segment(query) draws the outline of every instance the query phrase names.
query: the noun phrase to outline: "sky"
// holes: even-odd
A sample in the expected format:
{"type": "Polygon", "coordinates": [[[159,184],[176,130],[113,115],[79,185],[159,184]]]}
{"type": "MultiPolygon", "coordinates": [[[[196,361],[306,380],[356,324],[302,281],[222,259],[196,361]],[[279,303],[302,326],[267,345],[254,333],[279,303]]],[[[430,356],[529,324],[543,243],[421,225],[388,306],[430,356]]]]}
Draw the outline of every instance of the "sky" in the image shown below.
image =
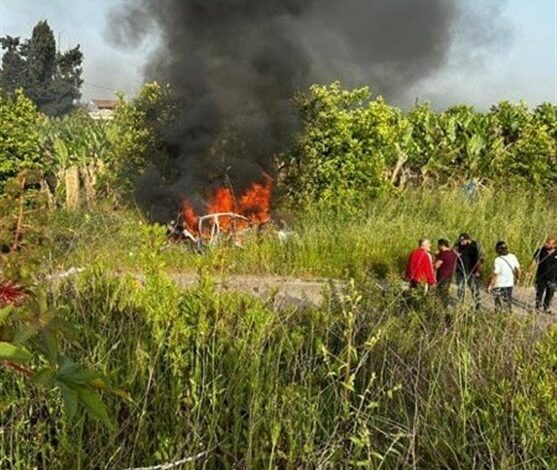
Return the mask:
{"type": "MultiPolygon", "coordinates": [[[[446,65],[435,75],[416,84],[398,104],[404,106],[416,100],[431,101],[437,109],[460,103],[466,103],[484,109],[501,100],[517,101],[522,100],[533,106],[545,101],[557,103],[557,0],[507,0],[501,13],[503,29],[502,38],[476,57],[471,51],[452,50],[446,65]]],[[[142,66],[149,51],[145,48],[133,51],[120,48],[107,39],[107,12],[119,1],[115,0],[0,0],[0,37],[5,35],[29,37],[33,26],[40,20],[47,19],[56,35],[62,50],[80,44],[84,55],[84,85],[82,89],[84,101],[94,98],[112,98],[114,91],[121,91],[129,96],[134,94],[142,83],[141,72],[142,66]]],[[[476,0],[480,7],[482,0],[476,0]]],[[[485,15],[492,14],[486,10],[485,15]]]]}

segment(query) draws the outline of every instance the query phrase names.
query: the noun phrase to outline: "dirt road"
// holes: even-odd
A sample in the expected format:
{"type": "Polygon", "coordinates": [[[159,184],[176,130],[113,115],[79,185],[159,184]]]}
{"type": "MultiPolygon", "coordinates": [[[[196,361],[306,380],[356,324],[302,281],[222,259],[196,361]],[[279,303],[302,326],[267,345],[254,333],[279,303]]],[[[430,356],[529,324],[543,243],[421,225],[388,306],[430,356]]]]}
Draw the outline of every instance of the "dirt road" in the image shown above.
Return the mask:
{"type": "MultiPolygon", "coordinates": [[[[319,306],[324,300],[324,294],[328,288],[341,289],[345,282],[337,280],[319,279],[303,279],[290,277],[270,276],[236,275],[230,275],[216,281],[218,288],[224,291],[237,291],[246,292],[259,297],[266,298],[273,296],[275,308],[284,305],[295,305],[300,307],[309,306],[319,306]]],[[[535,293],[533,288],[517,287],[514,292],[513,312],[522,315],[534,315],[534,303],[535,293]]],[[[193,274],[175,274],[170,276],[180,287],[192,287],[198,282],[198,277],[193,274]]],[[[481,294],[482,305],[489,310],[495,310],[493,297],[483,290],[481,294]]],[[[557,323],[557,315],[536,314],[542,323],[557,323]]],[[[387,285],[383,283],[381,288],[388,289],[387,285]]]]}
{"type": "MultiPolygon", "coordinates": [[[[340,290],[345,285],[345,281],[315,278],[311,279],[263,275],[259,276],[253,275],[229,275],[213,278],[218,289],[227,292],[235,291],[248,293],[266,299],[272,298],[274,308],[293,305],[301,308],[321,305],[324,300],[326,291],[331,288],[340,290]]],[[[514,293],[514,312],[521,315],[537,315],[542,324],[557,323],[557,314],[549,315],[534,313],[534,288],[516,287],[514,293]]],[[[194,287],[199,281],[199,276],[193,273],[175,273],[168,276],[178,285],[183,288],[194,287]]],[[[495,308],[493,298],[483,290],[481,294],[482,305],[491,311],[495,308]]],[[[66,272],[53,275],[49,278],[54,280],[76,275],[84,270],[73,268],[66,272]]],[[[387,283],[377,281],[384,290],[389,288],[387,283]]],[[[139,273],[136,277],[140,281],[144,281],[145,277],[139,273]]]]}

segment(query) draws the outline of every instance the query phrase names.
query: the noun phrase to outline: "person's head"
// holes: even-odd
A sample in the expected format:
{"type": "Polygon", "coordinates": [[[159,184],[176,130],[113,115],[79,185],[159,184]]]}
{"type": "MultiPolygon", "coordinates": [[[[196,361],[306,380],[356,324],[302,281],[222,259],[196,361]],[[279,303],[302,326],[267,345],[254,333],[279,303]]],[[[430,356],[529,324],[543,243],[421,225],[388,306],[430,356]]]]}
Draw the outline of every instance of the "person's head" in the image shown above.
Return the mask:
{"type": "Polygon", "coordinates": [[[557,243],[555,239],[554,238],[551,238],[547,239],[544,245],[544,247],[548,250],[553,250],[557,247],[557,243]]]}
{"type": "Polygon", "coordinates": [[[421,238],[419,241],[419,248],[423,249],[427,251],[430,251],[431,247],[431,243],[429,239],[427,238],[421,238]]]}
{"type": "Polygon", "coordinates": [[[466,245],[470,244],[472,240],[469,234],[465,232],[460,234],[458,242],[461,245],[466,245]]]}
{"type": "Polygon", "coordinates": [[[495,250],[498,255],[500,256],[504,256],[509,254],[509,252],[508,245],[503,241],[498,241],[495,246],[495,250]]]}
{"type": "Polygon", "coordinates": [[[439,239],[438,242],[438,247],[440,251],[446,251],[450,250],[450,244],[448,240],[444,239],[439,239]]]}

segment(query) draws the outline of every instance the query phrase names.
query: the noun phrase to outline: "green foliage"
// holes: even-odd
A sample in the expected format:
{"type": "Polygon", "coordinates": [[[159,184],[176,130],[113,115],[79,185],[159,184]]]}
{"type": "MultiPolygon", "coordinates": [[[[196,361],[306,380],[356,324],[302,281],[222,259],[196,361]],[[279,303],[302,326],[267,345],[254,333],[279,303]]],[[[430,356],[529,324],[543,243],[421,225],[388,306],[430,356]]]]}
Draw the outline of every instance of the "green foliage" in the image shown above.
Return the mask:
{"type": "Polygon", "coordinates": [[[40,189],[40,184],[42,177],[41,171],[22,171],[17,177],[9,180],[6,184],[3,192],[0,196],[0,242],[16,249],[28,244],[34,245],[38,243],[44,228],[46,203],[44,196],[40,189]]]}
{"type": "Polygon", "coordinates": [[[396,161],[400,152],[399,143],[405,134],[405,128],[401,121],[400,111],[388,106],[382,99],[372,101],[370,91],[364,88],[352,91],[341,90],[340,84],[336,83],[328,87],[313,86],[308,96],[300,94],[296,99],[304,129],[296,149],[285,157],[285,173],[284,188],[288,195],[298,203],[318,201],[330,207],[345,203],[360,203],[383,192],[389,185],[384,176],[389,166],[396,161]]]}
{"type": "MultiPolygon", "coordinates": [[[[0,424],[8,433],[0,443],[0,464],[16,462],[15,468],[30,468],[48,460],[51,468],[129,468],[157,464],[208,451],[197,464],[206,468],[403,468],[415,462],[418,468],[473,468],[476,462],[488,462],[493,468],[554,468],[555,444],[551,430],[554,425],[554,334],[519,318],[455,309],[449,324],[435,300],[416,302],[416,311],[409,309],[399,288],[383,291],[369,274],[388,275],[397,287],[406,255],[421,234],[452,239],[465,229],[481,241],[491,262],[490,246],[503,235],[524,264],[530,261],[534,248],[557,229],[553,202],[533,193],[483,192],[470,202],[461,191],[407,191],[395,198],[390,195],[378,196],[365,210],[344,218],[336,211],[300,214],[290,238],[282,243],[271,233],[249,240],[243,248],[222,246],[200,257],[177,246],[164,248],[164,228],[148,224],[136,213],[122,210],[55,212],[47,227],[52,244],[42,254],[38,273],[55,273],[74,266],[91,267],[83,276],[49,283],[49,305],[56,308],[57,316],[77,330],[57,341],[59,355],[75,358],[86,371],[97,370],[103,383],[122,383],[130,399],[118,400],[103,392],[103,400],[119,433],[113,439],[99,422],[78,414],[70,420],[62,410],[96,409],[95,398],[66,391],[55,384],[30,395],[29,381],[0,368],[3,408],[0,424]],[[273,307],[278,304],[272,293],[262,299],[222,291],[221,273],[305,275],[356,277],[359,281],[327,297],[322,307],[273,307]],[[200,271],[199,285],[184,290],[163,274],[168,271],[180,284],[185,271],[200,271]]],[[[43,342],[43,363],[56,349],[43,342]]],[[[23,345],[35,357],[34,346],[23,345]]]]}
{"type": "Polygon", "coordinates": [[[111,144],[107,134],[110,126],[109,122],[92,119],[83,109],[60,118],[49,120],[45,132],[45,140],[43,148],[50,156],[51,170],[63,170],[75,165],[82,166],[99,161],[104,162],[108,161],[111,144]]]}
{"type": "Polygon", "coordinates": [[[21,91],[17,91],[14,96],[8,96],[0,91],[0,146],[0,193],[7,179],[15,177],[22,170],[42,168],[43,163],[41,151],[42,133],[42,119],[31,101],[21,91]]]}
{"type": "Polygon", "coordinates": [[[553,327],[538,343],[533,350],[522,352],[528,360],[521,359],[522,364],[517,373],[525,387],[520,390],[515,399],[516,407],[516,420],[520,428],[524,430],[524,434],[521,438],[520,445],[525,446],[531,454],[545,455],[546,449],[550,450],[543,463],[548,468],[553,468],[557,466],[557,436],[554,431],[557,427],[557,404],[555,400],[557,393],[557,346],[557,328],[553,327]],[[533,368],[527,366],[528,362],[534,362],[540,366],[533,368]]]}
{"type": "MultiPolygon", "coordinates": [[[[292,275],[302,277],[361,278],[371,274],[380,277],[392,276],[399,279],[406,263],[406,256],[422,235],[433,239],[444,238],[454,241],[462,231],[469,231],[484,247],[489,265],[494,254],[491,249],[498,240],[505,238],[524,266],[530,263],[533,252],[547,237],[557,233],[557,213],[553,198],[529,191],[497,191],[486,189],[471,200],[464,191],[447,189],[431,191],[409,189],[394,197],[388,194],[370,201],[366,207],[349,215],[341,212],[310,209],[293,213],[281,213],[291,221],[281,239],[273,230],[247,237],[241,247],[226,244],[212,247],[201,257],[184,246],[165,243],[165,226],[151,226],[143,215],[132,209],[115,210],[113,204],[105,204],[90,210],[73,213],[57,212],[50,218],[46,236],[57,243],[36,249],[52,263],[41,268],[62,270],[99,262],[113,270],[128,272],[144,271],[149,256],[160,260],[168,273],[193,272],[204,268],[216,273],[259,275],[292,275]]],[[[276,212],[275,220],[280,221],[280,213],[276,212]]]]}
{"type": "Polygon", "coordinates": [[[507,173],[513,175],[516,180],[535,187],[552,187],[557,179],[557,157],[555,153],[555,141],[550,135],[546,127],[537,123],[531,123],[522,128],[520,137],[515,142],[512,149],[512,154],[507,154],[507,158],[503,165],[504,169],[507,173]]]}
{"type": "Polygon", "coordinates": [[[63,115],[74,109],[76,100],[80,98],[79,88],[83,82],[81,78],[83,55],[78,46],[64,53],[57,52],[55,38],[52,30],[46,21],[41,21],[34,27],[31,38],[27,41],[21,42],[19,38],[5,37],[0,40],[2,48],[6,51],[2,60],[2,68],[0,72],[0,88],[10,94],[21,88],[43,113],[53,116],[63,115]]]}
{"type": "Polygon", "coordinates": [[[69,195],[68,178],[77,188],[79,194],[74,195],[75,199],[90,206],[100,197],[112,196],[128,201],[136,179],[150,162],[160,154],[159,145],[154,127],[167,121],[169,109],[166,103],[165,90],[155,84],[147,84],[132,102],[126,102],[122,97],[112,120],[94,120],[82,109],[60,118],[52,118],[46,121],[43,130],[42,152],[44,156],[43,164],[54,201],[58,205],[66,205],[69,195]]]}
{"type": "Polygon", "coordinates": [[[139,93],[131,102],[127,102],[121,97],[113,119],[107,129],[107,137],[111,147],[110,154],[108,160],[109,172],[105,175],[107,183],[124,195],[128,195],[137,177],[153,162],[158,158],[164,158],[161,151],[162,143],[158,138],[156,130],[166,124],[170,118],[171,109],[168,98],[168,89],[160,86],[156,82],[144,86],[139,93]]]}
{"type": "MultiPolygon", "coordinates": [[[[56,388],[61,395],[69,419],[75,418],[79,406],[83,407],[91,417],[97,419],[110,429],[114,425],[99,395],[99,390],[111,391],[111,387],[101,375],[88,371],[65,355],[61,349],[63,340],[75,341],[75,328],[61,318],[60,312],[50,305],[46,292],[39,290],[35,295],[31,295],[19,306],[5,306],[0,309],[0,369],[23,378],[27,383],[26,387],[35,387],[41,389],[43,394],[51,395],[56,388]]],[[[3,407],[8,407],[13,405],[4,401],[3,407]]],[[[29,400],[33,401],[33,395],[29,393],[29,400]]]]}
{"type": "MultiPolygon", "coordinates": [[[[553,468],[555,452],[554,362],[555,333],[542,331],[533,336],[531,324],[510,316],[478,315],[465,309],[454,311],[448,326],[444,312],[432,299],[409,311],[399,291],[384,292],[372,283],[350,283],[321,307],[301,311],[295,308],[271,309],[272,298],[264,302],[239,293],[222,293],[211,279],[202,275],[197,286],[184,291],[156,272],[141,280],[102,275],[103,265],[77,280],[58,287],[51,295],[66,305],[62,318],[76,327],[84,349],[71,344],[70,350],[79,351],[85,365],[99,364],[102,374],[126,385],[132,400],[109,402],[120,433],[117,439],[109,439],[93,421],[81,420],[73,427],[57,413],[54,402],[48,408],[20,406],[6,409],[0,419],[11,424],[0,454],[16,462],[15,468],[30,468],[45,459],[55,468],[123,468],[154,465],[207,451],[195,465],[206,468],[391,468],[472,468],[479,462],[489,462],[490,468],[553,468]],[[31,428],[39,416],[45,427],[31,428]],[[56,426],[56,439],[52,440],[49,426],[56,426]],[[23,439],[33,431],[35,439],[23,439]]],[[[25,387],[12,376],[0,375],[6,390],[24,404],[25,387]]]]}
{"type": "Polygon", "coordinates": [[[546,127],[550,135],[553,139],[557,139],[557,107],[550,103],[544,103],[535,108],[534,114],[534,118],[536,122],[546,127]]]}
{"type": "Polygon", "coordinates": [[[8,36],[0,38],[0,45],[3,51],[2,62],[0,70],[0,86],[6,93],[14,93],[24,83],[25,77],[25,61],[20,52],[21,43],[20,38],[8,36]]]}
{"type": "Polygon", "coordinates": [[[297,96],[296,102],[303,126],[298,146],[290,153],[281,157],[281,188],[293,204],[316,203],[344,208],[361,205],[389,189],[416,186],[438,187],[445,185],[461,185],[469,180],[478,185],[491,185],[499,187],[517,186],[540,189],[553,187],[557,181],[557,106],[546,103],[531,111],[523,102],[517,105],[505,102],[493,107],[489,113],[479,113],[469,106],[456,106],[440,113],[434,112],[428,104],[418,104],[406,114],[379,99],[372,101],[369,89],[343,90],[337,82],[329,87],[313,86],[307,94],[297,96]]]}

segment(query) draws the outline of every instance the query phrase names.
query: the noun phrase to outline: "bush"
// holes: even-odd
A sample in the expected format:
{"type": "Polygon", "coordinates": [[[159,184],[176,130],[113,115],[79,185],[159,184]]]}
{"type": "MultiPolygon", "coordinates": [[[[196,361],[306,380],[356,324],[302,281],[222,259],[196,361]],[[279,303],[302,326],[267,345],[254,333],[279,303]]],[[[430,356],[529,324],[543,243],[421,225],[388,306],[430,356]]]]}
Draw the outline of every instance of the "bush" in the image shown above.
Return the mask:
{"type": "Polygon", "coordinates": [[[281,157],[280,188],[293,205],[319,204],[326,207],[336,207],[345,211],[368,201],[369,197],[383,194],[390,189],[424,185],[433,189],[444,185],[459,186],[472,182],[475,186],[516,187],[535,189],[549,189],[557,183],[557,106],[547,103],[531,110],[523,103],[516,105],[505,102],[493,107],[489,113],[479,113],[469,106],[455,106],[442,113],[435,113],[428,104],[419,104],[406,113],[388,105],[380,97],[372,101],[369,89],[344,90],[336,83],[328,87],[313,86],[308,93],[299,95],[295,101],[302,121],[302,130],[298,145],[289,153],[281,157]]]}
{"type": "Polygon", "coordinates": [[[116,193],[129,198],[137,177],[150,165],[155,163],[162,166],[161,159],[165,159],[164,142],[160,140],[159,129],[169,121],[171,112],[168,95],[168,89],[160,86],[156,82],[144,86],[131,102],[124,101],[122,97],[114,115],[114,119],[108,127],[107,136],[111,148],[109,157],[107,161],[109,170],[105,175],[105,181],[116,193]]]}
{"type": "Polygon", "coordinates": [[[34,104],[25,96],[21,90],[17,91],[13,97],[10,97],[0,91],[0,194],[7,179],[12,178],[24,170],[42,168],[44,164],[41,146],[44,137],[42,125],[43,121],[34,104]]]}
{"type": "Polygon", "coordinates": [[[300,112],[303,129],[299,143],[293,151],[284,157],[284,191],[296,205],[319,201],[327,207],[358,205],[373,196],[383,193],[390,186],[385,176],[389,169],[397,160],[400,153],[400,145],[406,130],[399,111],[389,106],[381,99],[371,100],[371,92],[365,88],[350,91],[342,90],[339,83],[328,86],[312,86],[308,95],[299,94],[295,100],[300,112]]]}

